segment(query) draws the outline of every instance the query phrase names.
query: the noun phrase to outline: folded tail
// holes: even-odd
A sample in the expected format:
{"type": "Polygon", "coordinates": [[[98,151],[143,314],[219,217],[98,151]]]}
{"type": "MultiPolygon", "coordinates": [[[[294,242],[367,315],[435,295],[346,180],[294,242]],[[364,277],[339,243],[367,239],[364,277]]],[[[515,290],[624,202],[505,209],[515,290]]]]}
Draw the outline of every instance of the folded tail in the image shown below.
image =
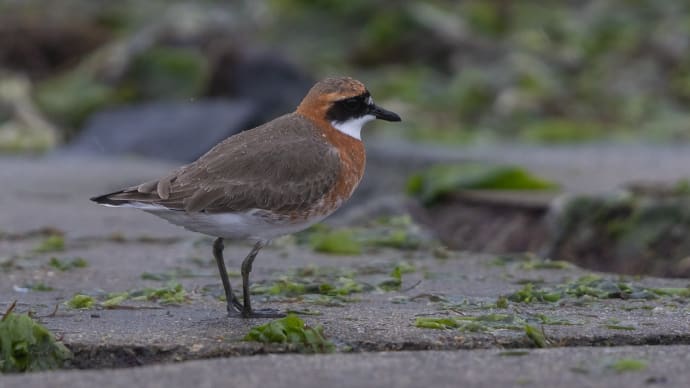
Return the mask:
{"type": "Polygon", "coordinates": [[[153,196],[149,193],[141,193],[136,190],[126,189],[90,198],[90,200],[99,204],[106,206],[116,207],[121,206],[127,206],[140,207],[136,205],[144,203],[151,202],[153,196]]]}

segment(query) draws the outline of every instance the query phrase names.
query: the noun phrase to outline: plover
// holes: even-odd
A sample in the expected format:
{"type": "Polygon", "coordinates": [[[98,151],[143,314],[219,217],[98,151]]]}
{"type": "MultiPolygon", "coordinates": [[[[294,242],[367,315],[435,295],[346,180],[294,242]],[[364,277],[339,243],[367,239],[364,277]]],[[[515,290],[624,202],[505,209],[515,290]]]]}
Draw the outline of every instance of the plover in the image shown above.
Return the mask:
{"type": "Polygon", "coordinates": [[[90,199],[105,206],[138,208],[189,230],[216,237],[213,250],[226,296],[228,315],[246,317],[279,317],[283,315],[274,310],[253,310],[250,303],[249,277],[254,259],[262,247],[276,237],[300,231],[322,220],[339,208],[352,194],[363,176],[365,165],[365,152],[360,133],[363,125],[372,120],[400,121],[400,116],[376,105],[365,86],[353,78],[327,78],[314,85],[293,113],[287,114],[265,124],[230,137],[215,146],[197,160],[175,170],[161,178],[90,199]],[[243,302],[238,301],[229,281],[223,255],[223,239],[254,241],[253,248],[241,264],[243,302]]]}

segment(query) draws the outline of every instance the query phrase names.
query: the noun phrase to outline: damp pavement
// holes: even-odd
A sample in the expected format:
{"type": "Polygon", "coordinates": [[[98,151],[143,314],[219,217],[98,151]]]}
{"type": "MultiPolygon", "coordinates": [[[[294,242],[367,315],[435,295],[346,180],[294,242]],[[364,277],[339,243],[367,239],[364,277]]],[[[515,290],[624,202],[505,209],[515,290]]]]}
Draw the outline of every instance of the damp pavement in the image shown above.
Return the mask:
{"type": "MultiPolygon", "coordinates": [[[[0,158],[0,237],[0,311],[16,299],[18,312],[33,311],[38,320],[62,338],[75,354],[71,370],[0,377],[0,387],[126,385],[180,387],[229,385],[250,387],[295,386],[461,386],[687,386],[690,343],[690,298],[676,291],[688,288],[687,279],[666,279],[597,274],[564,264],[545,264],[527,255],[503,257],[465,252],[441,252],[434,247],[411,250],[369,248],[359,255],[330,255],[317,252],[294,238],[283,239],[264,249],[255,262],[252,280],[259,287],[308,278],[316,273],[335,283],[346,277],[363,287],[345,298],[312,298],[300,295],[253,295],[255,307],[273,307],[297,312],[310,326],[323,325],[324,334],[336,345],[336,354],[307,356],[294,353],[295,348],[243,341],[249,329],[267,321],[230,319],[225,316],[221,288],[211,254],[211,240],[134,210],[105,208],[90,204],[88,197],[156,177],[171,168],[169,164],[132,159],[0,158]],[[575,287],[590,274],[613,284],[626,284],[636,297],[565,296],[556,302],[525,303],[501,298],[529,287],[552,291],[575,287]],[[128,299],[112,308],[71,309],[63,303],[79,292],[102,302],[117,292],[165,287],[172,281],[180,282],[187,295],[183,303],[173,304],[128,299]],[[461,327],[444,329],[421,328],[416,325],[419,319],[452,318],[461,327]],[[388,292],[377,286],[389,280],[394,267],[405,267],[400,288],[388,292]],[[546,349],[536,349],[535,341],[524,333],[526,324],[544,334],[546,349]],[[87,265],[61,270],[50,264],[52,257],[65,264],[82,257],[87,265]],[[64,248],[45,246],[46,237],[57,232],[64,233],[64,248]],[[675,295],[649,296],[660,289],[675,295]],[[37,291],[37,284],[53,290],[37,291]]],[[[677,180],[690,172],[690,152],[672,148],[631,149],[609,151],[597,162],[591,149],[519,153],[488,150],[484,156],[468,151],[466,155],[429,153],[448,160],[483,159],[521,163],[538,173],[541,165],[545,174],[568,187],[592,175],[588,190],[615,189],[615,185],[639,179],[677,180]]],[[[250,246],[227,243],[226,260],[233,276],[250,246]]],[[[384,153],[372,158],[374,175],[385,169],[384,153]]],[[[240,278],[230,276],[236,289],[240,278]]]]}

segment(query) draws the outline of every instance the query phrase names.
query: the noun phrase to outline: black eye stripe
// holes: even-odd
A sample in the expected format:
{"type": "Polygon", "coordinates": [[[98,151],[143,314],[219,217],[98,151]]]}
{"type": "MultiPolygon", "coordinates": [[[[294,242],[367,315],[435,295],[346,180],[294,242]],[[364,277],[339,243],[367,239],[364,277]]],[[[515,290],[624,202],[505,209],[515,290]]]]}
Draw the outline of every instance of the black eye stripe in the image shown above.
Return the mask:
{"type": "Polygon", "coordinates": [[[333,104],[327,112],[326,116],[329,121],[343,122],[355,118],[361,117],[369,113],[368,101],[370,97],[370,93],[366,92],[360,95],[336,101],[333,104]]]}

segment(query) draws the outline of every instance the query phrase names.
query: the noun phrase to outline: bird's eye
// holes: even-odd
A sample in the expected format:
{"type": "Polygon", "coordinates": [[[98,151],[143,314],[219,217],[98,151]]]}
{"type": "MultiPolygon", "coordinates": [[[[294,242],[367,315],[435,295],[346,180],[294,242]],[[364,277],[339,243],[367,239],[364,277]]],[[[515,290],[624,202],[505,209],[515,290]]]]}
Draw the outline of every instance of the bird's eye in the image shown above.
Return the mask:
{"type": "Polygon", "coordinates": [[[343,104],[347,110],[352,111],[357,111],[361,106],[361,102],[359,99],[355,98],[351,98],[346,100],[345,101],[344,99],[343,104]]]}

